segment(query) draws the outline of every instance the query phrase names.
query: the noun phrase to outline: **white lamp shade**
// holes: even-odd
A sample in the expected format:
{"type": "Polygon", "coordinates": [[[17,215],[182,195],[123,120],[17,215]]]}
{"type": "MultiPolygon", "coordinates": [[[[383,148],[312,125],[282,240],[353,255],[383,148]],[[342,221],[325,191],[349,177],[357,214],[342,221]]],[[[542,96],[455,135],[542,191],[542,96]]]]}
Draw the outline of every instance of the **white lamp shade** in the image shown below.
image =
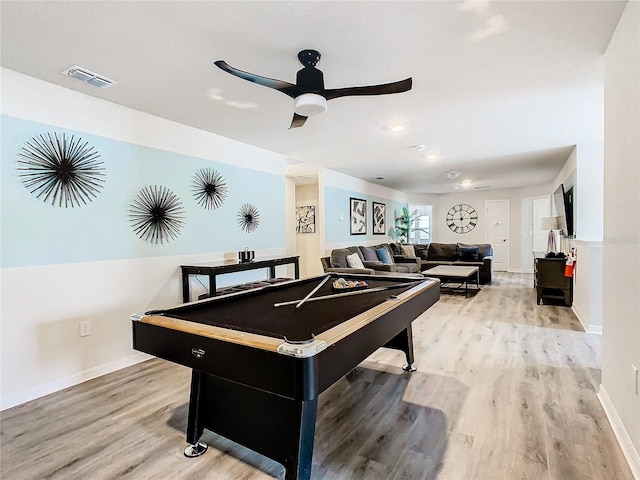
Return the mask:
{"type": "Polygon", "coordinates": [[[303,94],[295,98],[294,103],[294,111],[299,115],[307,117],[321,114],[327,112],[327,102],[325,98],[320,95],[311,93],[303,94]]]}
{"type": "Polygon", "coordinates": [[[541,230],[557,230],[558,228],[558,224],[557,217],[542,217],[541,220],[541,230]]]}

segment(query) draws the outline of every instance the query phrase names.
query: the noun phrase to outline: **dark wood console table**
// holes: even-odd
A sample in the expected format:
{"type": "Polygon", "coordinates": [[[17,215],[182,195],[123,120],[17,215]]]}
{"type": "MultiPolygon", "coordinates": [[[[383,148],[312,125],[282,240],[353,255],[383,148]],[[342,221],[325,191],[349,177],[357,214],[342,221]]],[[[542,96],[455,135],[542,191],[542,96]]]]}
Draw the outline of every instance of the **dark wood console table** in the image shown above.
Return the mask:
{"type": "Polygon", "coordinates": [[[563,301],[565,306],[571,306],[573,297],[573,278],[564,276],[566,258],[551,258],[535,257],[535,284],[537,300],[537,304],[546,299],[553,301],[563,301]]]}
{"type": "Polygon", "coordinates": [[[207,263],[199,265],[181,265],[182,275],[182,280],[183,302],[187,302],[191,301],[190,296],[189,275],[207,275],[209,278],[209,291],[212,295],[217,291],[216,282],[216,276],[219,275],[243,271],[265,268],[269,268],[269,279],[276,278],[275,267],[280,265],[293,264],[295,271],[295,278],[299,279],[299,256],[290,256],[286,257],[268,257],[256,259],[250,262],[241,262],[235,260],[207,263]]]}

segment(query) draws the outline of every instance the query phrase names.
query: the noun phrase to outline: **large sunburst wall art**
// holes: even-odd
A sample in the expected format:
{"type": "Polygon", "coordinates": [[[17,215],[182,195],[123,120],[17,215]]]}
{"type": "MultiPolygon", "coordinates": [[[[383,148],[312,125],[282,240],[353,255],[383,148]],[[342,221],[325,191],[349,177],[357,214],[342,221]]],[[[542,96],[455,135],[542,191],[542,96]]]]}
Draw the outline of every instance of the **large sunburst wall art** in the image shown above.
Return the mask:
{"type": "Polygon", "coordinates": [[[46,133],[34,137],[18,152],[19,160],[18,174],[27,189],[38,198],[46,203],[50,201],[52,206],[67,207],[81,206],[94,199],[103,187],[106,174],[98,152],[79,137],[75,138],[72,134],[69,139],[64,133],[59,137],[57,133],[46,133]]]}
{"type": "Polygon", "coordinates": [[[241,229],[242,230],[247,233],[251,233],[257,229],[260,223],[260,215],[258,209],[254,205],[246,203],[248,204],[243,204],[238,213],[238,223],[241,229]]]}
{"type": "Polygon", "coordinates": [[[208,168],[203,168],[196,172],[193,179],[192,184],[194,196],[199,205],[207,209],[217,209],[224,203],[227,198],[228,188],[224,179],[220,173],[214,169],[208,168]]]}
{"type": "Polygon", "coordinates": [[[181,201],[170,189],[160,186],[147,186],[142,189],[130,205],[130,220],[135,234],[148,243],[161,244],[177,238],[184,223],[184,216],[185,210],[181,201]]]}

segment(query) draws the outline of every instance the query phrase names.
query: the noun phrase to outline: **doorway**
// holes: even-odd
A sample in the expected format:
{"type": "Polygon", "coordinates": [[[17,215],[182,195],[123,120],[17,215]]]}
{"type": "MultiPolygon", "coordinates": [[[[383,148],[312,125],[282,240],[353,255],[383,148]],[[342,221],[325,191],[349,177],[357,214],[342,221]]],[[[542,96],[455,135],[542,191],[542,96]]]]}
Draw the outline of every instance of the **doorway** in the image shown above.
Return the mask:
{"type": "Polygon", "coordinates": [[[535,252],[545,252],[547,243],[548,231],[541,230],[541,218],[550,216],[551,206],[550,196],[542,196],[538,197],[523,198],[523,226],[522,271],[525,273],[533,273],[535,252]]]}

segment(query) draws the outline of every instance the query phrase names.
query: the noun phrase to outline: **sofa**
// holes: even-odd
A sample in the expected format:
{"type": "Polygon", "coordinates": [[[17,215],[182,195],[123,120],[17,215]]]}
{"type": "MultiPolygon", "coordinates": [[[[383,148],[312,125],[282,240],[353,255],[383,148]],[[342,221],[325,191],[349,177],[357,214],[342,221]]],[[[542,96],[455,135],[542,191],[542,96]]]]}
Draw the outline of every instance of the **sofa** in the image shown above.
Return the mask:
{"type": "Polygon", "coordinates": [[[362,274],[407,273],[415,274],[421,271],[420,258],[409,258],[403,255],[395,255],[389,244],[385,243],[373,246],[353,246],[342,248],[332,250],[330,256],[321,258],[321,262],[325,272],[330,272],[350,274],[362,274]],[[360,264],[356,263],[359,258],[360,264]],[[357,259],[353,256],[357,255],[357,259]]]}
{"type": "Polygon", "coordinates": [[[482,284],[489,284],[492,280],[492,262],[493,250],[490,244],[441,243],[432,243],[425,245],[415,245],[393,244],[390,245],[395,254],[396,258],[400,255],[409,256],[413,253],[416,257],[420,259],[420,269],[427,277],[429,268],[441,265],[476,266],[479,267],[479,282],[482,284]]]}

